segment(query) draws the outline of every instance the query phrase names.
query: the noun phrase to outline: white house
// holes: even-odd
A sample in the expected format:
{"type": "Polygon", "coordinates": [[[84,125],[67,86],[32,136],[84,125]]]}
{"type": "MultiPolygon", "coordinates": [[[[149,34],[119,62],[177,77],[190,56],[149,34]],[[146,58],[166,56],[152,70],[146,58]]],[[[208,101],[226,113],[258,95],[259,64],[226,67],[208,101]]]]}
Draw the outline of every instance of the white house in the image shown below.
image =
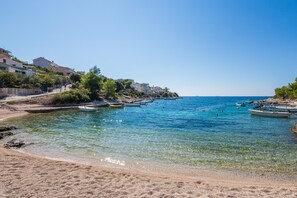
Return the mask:
{"type": "Polygon", "coordinates": [[[9,54],[3,53],[1,54],[0,52],[0,62],[1,62],[5,64],[19,68],[23,68],[23,64],[19,62],[12,60],[12,58],[9,54]]]}
{"type": "Polygon", "coordinates": [[[138,83],[133,81],[131,85],[134,89],[140,92],[147,93],[145,94],[151,93],[151,89],[148,83],[138,83]]]}
{"type": "Polygon", "coordinates": [[[35,71],[28,69],[30,70],[26,70],[22,63],[18,62],[13,60],[10,52],[9,51],[2,48],[0,48],[0,70],[9,72],[14,73],[30,75],[35,75],[35,71]]]}
{"type": "Polygon", "coordinates": [[[160,93],[165,92],[163,91],[165,90],[160,87],[156,86],[152,86],[151,89],[152,92],[155,93],[159,94],[160,93]]]}
{"type": "MultiPolygon", "coordinates": [[[[26,74],[26,70],[23,68],[12,66],[2,62],[0,62],[0,70],[3,71],[14,73],[22,74],[26,74]]],[[[35,75],[35,72],[34,73],[35,75]]]]}
{"type": "Polygon", "coordinates": [[[35,71],[31,69],[27,69],[26,71],[25,69],[25,73],[27,76],[31,76],[36,75],[36,72],[35,71]]]}

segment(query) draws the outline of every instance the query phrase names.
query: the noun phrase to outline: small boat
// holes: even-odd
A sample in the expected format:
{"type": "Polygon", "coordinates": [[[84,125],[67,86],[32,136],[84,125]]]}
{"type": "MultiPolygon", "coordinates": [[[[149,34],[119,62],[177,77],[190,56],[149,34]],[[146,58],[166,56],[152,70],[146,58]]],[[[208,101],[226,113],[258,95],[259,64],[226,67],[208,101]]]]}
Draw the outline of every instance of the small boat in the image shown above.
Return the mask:
{"type": "Polygon", "coordinates": [[[297,107],[287,106],[275,106],[274,108],[279,111],[286,111],[292,113],[297,113],[297,107]]]}
{"type": "Polygon", "coordinates": [[[110,104],[109,107],[112,108],[123,108],[125,106],[122,104],[110,104]]]}
{"type": "Polygon", "coordinates": [[[142,105],[139,103],[125,103],[124,106],[127,107],[139,107],[142,105]]]}
{"type": "Polygon", "coordinates": [[[78,107],[80,111],[87,112],[93,112],[97,110],[97,108],[93,107],[84,106],[80,106],[78,107]]]}
{"type": "Polygon", "coordinates": [[[245,107],[246,106],[245,103],[236,103],[235,105],[238,107],[245,107]]]}
{"type": "Polygon", "coordinates": [[[164,98],[164,100],[176,100],[178,98],[171,97],[167,97],[169,98],[164,98]]]}
{"type": "Polygon", "coordinates": [[[292,113],[286,112],[273,111],[261,110],[249,109],[248,111],[253,115],[261,116],[270,117],[284,118],[288,118],[291,114],[292,113]]]}
{"type": "Polygon", "coordinates": [[[147,105],[149,103],[145,101],[141,101],[140,103],[139,101],[140,105],[147,105]]]}
{"type": "Polygon", "coordinates": [[[246,100],[245,103],[249,104],[253,104],[255,102],[252,100],[246,100]]]}

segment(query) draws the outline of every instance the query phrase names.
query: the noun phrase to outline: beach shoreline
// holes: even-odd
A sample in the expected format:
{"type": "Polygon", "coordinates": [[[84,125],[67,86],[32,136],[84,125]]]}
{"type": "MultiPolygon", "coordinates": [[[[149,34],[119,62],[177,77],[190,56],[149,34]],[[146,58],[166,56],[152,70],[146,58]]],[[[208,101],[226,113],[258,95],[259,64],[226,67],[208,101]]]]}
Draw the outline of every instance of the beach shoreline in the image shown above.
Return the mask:
{"type": "Polygon", "coordinates": [[[25,116],[29,114],[29,113],[26,112],[21,110],[16,111],[12,111],[3,109],[0,109],[0,122],[2,122],[12,118],[15,118],[25,116]]]}
{"type": "Polygon", "coordinates": [[[1,145],[0,152],[0,162],[3,169],[1,173],[1,188],[0,195],[5,197],[17,195],[21,197],[36,196],[43,196],[48,197],[55,196],[62,197],[66,196],[107,197],[164,197],[168,196],[179,197],[205,197],[209,196],[218,197],[225,197],[229,196],[238,197],[295,197],[297,194],[297,186],[293,184],[271,181],[258,181],[241,178],[242,180],[226,178],[211,178],[206,175],[184,176],[174,174],[146,173],[128,169],[89,165],[71,162],[54,160],[30,155],[13,150],[5,149],[1,145]]]}
{"type": "MultiPolygon", "coordinates": [[[[178,174],[171,171],[146,171],[138,170],[134,168],[114,166],[105,166],[101,164],[90,164],[73,161],[49,158],[45,156],[35,155],[28,153],[22,152],[22,150],[6,149],[0,143],[0,163],[3,168],[0,174],[0,197],[15,197],[16,195],[20,197],[64,197],[68,196],[79,197],[297,197],[297,187],[292,181],[286,180],[273,180],[263,177],[246,177],[245,175],[227,174],[219,170],[198,170],[189,175],[189,171],[185,174],[178,174]]],[[[30,114],[20,109],[16,111],[1,109],[0,118],[4,120],[30,114]]],[[[166,170],[165,165],[162,169],[166,170]]]]}

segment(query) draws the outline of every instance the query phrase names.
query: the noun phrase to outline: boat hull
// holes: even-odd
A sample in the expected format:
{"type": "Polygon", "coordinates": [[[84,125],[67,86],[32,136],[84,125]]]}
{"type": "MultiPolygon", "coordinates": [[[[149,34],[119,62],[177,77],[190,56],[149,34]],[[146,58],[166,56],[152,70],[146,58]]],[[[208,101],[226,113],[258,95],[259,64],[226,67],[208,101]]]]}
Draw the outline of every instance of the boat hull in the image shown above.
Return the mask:
{"type": "Polygon", "coordinates": [[[123,108],[125,106],[123,105],[111,105],[108,107],[113,108],[123,108]]]}
{"type": "Polygon", "coordinates": [[[87,112],[93,112],[97,110],[97,109],[93,107],[88,107],[80,106],[78,107],[80,111],[87,112]]]}
{"type": "Polygon", "coordinates": [[[267,111],[255,110],[249,109],[249,111],[252,115],[261,116],[268,117],[283,118],[287,118],[292,114],[288,112],[283,112],[267,111]]]}
{"type": "Polygon", "coordinates": [[[142,104],[131,103],[127,103],[123,105],[126,107],[140,107],[141,105],[142,104]]]}

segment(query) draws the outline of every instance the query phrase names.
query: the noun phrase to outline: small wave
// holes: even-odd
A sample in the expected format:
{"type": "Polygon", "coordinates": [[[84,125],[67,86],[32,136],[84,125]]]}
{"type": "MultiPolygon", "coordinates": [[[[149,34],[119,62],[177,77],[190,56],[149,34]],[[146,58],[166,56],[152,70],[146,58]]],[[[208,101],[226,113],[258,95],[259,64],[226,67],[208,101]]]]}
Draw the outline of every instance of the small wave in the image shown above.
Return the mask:
{"type": "Polygon", "coordinates": [[[125,161],[121,161],[116,159],[111,159],[110,157],[106,157],[108,158],[102,159],[100,160],[106,162],[119,165],[124,166],[125,166],[125,161]]]}

